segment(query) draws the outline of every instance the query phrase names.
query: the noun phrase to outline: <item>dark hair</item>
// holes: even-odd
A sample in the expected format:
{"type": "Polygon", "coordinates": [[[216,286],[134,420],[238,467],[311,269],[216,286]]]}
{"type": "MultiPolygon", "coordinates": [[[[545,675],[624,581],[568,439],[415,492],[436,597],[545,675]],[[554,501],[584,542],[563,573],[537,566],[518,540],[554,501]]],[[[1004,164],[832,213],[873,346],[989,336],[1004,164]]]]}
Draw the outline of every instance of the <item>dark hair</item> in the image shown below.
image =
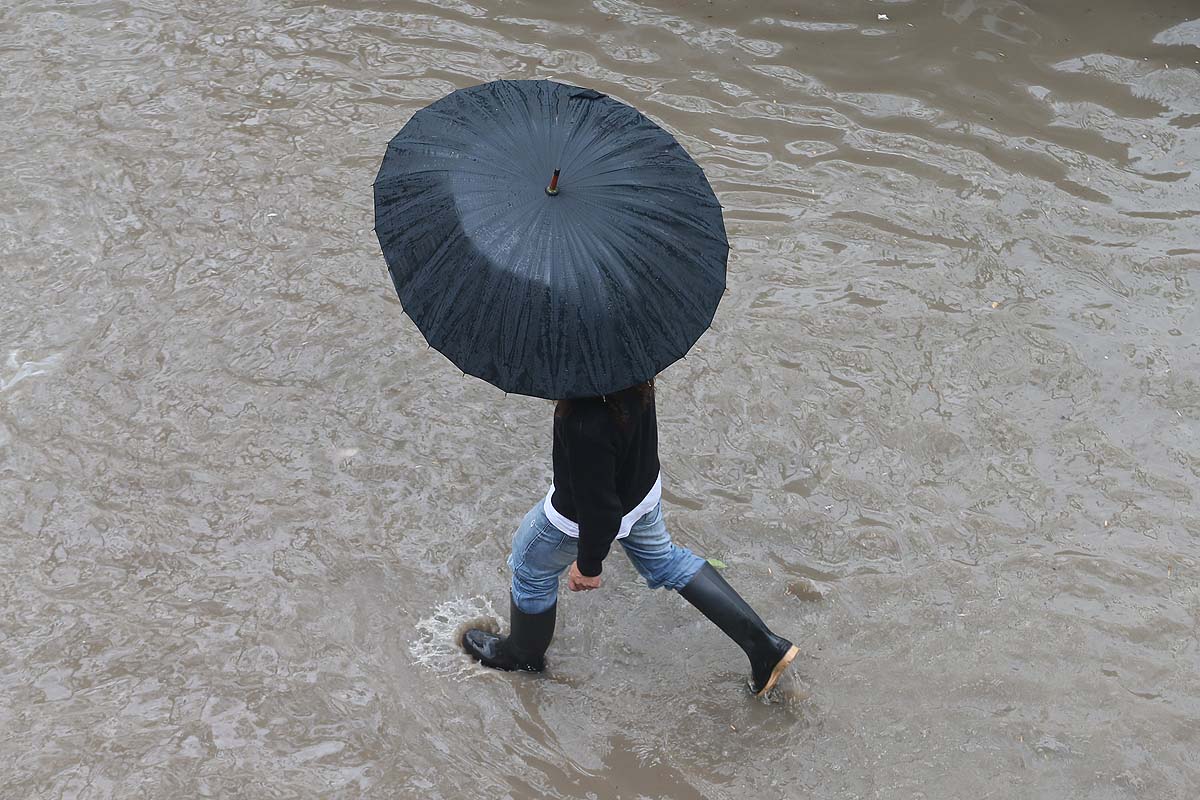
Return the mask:
{"type": "MultiPolygon", "coordinates": [[[[601,399],[606,405],[618,423],[625,427],[628,423],[628,407],[632,401],[638,400],[643,408],[653,403],[655,395],[655,380],[653,378],[644,382],[595,399],[601,399]]],[[[570,399],[562,399],[557,401],[555,409],[555,417],[565,417],[571,413],[575,401],[570,399]]]]}

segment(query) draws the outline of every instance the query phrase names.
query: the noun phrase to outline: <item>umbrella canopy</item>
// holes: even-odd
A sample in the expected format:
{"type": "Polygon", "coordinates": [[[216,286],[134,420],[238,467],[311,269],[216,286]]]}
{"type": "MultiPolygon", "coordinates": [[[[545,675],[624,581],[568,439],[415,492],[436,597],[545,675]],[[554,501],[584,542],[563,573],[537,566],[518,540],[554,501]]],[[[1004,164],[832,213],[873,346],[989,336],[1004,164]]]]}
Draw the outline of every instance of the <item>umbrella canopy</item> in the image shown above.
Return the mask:
{"type": "Polygon", "coordinates": [[[458,90],[418,112],[390,142],[374,185],[376,233],[403,307],[429,343],[464,371],[509,392],[554,399],[602,395],[645,381],[684,355],[711,323],[724,290],[728,249],[721,208],[703,172],[672,136],[631,107],[595,91],[545,80],[495,82],[458,90]]]}

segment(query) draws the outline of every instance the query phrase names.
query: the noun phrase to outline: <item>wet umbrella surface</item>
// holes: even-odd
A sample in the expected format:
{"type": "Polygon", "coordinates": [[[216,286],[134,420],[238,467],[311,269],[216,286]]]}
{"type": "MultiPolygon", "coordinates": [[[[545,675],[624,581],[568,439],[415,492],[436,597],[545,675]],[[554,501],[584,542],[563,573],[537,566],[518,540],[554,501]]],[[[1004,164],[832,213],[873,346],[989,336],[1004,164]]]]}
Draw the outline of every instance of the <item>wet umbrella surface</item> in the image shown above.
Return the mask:
{"type": "Polygon", "coordinates": [[[544,81],[499,81],[457,91],[417,113],[389,145],[375,184],[376,231],[403,306],[430,343],[463,370],[511,392],[553,398],[600,395],[644,381],[683,356],[710,324],[724,289],[728,248],[720,207],[703,173],[671,135],[632,108],[594,90],[544,81]]]}

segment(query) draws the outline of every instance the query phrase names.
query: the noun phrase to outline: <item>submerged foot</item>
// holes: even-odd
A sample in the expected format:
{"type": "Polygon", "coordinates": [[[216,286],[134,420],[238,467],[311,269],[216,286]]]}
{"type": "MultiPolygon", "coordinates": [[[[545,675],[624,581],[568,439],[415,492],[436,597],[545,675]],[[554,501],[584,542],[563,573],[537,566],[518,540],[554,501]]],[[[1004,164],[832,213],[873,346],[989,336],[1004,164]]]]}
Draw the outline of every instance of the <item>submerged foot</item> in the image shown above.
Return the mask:
{"type": "Polygon", "coordinates": [[[488,631],[474,628],[467,630],[462,638],[462,646],[467,653],[489,668],[510,671],[522,670],[533,672],[544,671],[544,655],[553,637],[556,615],[556,604],[538,613],[522,612],[510,595],[510,636],[504,636],[488,631]]]}
{"type": "Polygon", "coordinates": [[[785,639],[773,636],[772,647],[762,656],[751,659],[752,673],[751,689],[757,697],[761,697],[768,693],[777,683],[779,679],[791,664],[799,652],[799,648],[785,639]]]}
{"type": "Polygon", "coordinates": [[[541,672],[544,668],[544,660],[540,655],[534,656],[513,653],[508,644],[508,638],[491,632],[478,629],[470,629],[463,635],[462,646],[466,652],[486,667],[507,671],[521,670],[535,672],[541,672]]]}

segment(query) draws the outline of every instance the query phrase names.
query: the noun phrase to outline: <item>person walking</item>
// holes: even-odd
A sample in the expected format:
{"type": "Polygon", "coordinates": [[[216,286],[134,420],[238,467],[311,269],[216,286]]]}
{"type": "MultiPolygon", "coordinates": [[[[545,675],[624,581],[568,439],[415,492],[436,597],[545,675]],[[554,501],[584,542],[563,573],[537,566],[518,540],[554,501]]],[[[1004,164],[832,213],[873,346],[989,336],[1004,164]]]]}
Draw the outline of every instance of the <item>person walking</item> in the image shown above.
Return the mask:
{"type": "Polygon", "coordinates": [[[596,90],[547,80],[499,80],[454,91],[417,112],[389,143],[374,184],[375,232],[403,309],[428,342],[463,371],[508,392],[555,400],[552,488],[527,514],[513,541],[510,634],[504,637],[476,629],[466,632],[461,644],[490,668],[540,671],[554,631],[559,580],[565,570],[571,591],[599,589],[603,562],[617,540],[650,586],[675,589],[739,645],[750,659],[752,689],[766,693],[799,652],[791,642],[774,634],[708,562],[672,542],[663,521],[653,380],[684,355],[709,328],[725,290],[729,245],[720,204],[703,171],[672,135],[632,107],[596,90]]]}
{"type": "Polygon", "coordinates": [[[507,637],[476,628],[465,631],[461,642],[466,652],[486,666],[502,670],[542,671],[555,627],[559,580],[565,570],[570,591],[588,591],[601,588],[603,563],[616,540],[650,588],[673,588],[745,651],[751,665],[751,691],[760,696],[768,693],[799,652],[796,645],[774,633],[710,563],[672,541],[663,518],[654,385],[652,380],[606,396],[558,401],[554,412],[553,483],[546,496],[532,507],[515,533],[508,565],[512,571],[510,594],[510,632],[507,637]]]}

